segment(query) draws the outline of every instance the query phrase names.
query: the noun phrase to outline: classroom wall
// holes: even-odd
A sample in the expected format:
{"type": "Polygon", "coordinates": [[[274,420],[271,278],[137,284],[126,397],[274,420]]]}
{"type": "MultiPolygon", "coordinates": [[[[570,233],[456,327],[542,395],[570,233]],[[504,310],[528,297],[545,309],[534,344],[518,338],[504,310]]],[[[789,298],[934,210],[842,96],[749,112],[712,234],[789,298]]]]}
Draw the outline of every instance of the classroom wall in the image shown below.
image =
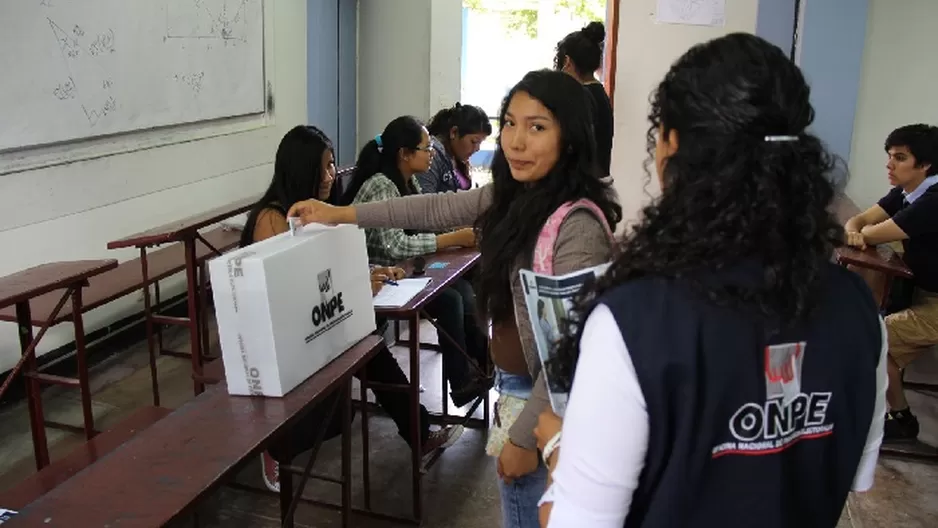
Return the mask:
{"type": "Polygon", "coordinates": [[[656,0],[620,0],[614,124],[615,130],[611,170],[622,205],[626,224],[637,219],[641,209],[650,199],[649,193],[658,195],[657,179],[649,181],[642,167],[648,156],[646,148],[647,117],[650,91],[658,85],[673,61],[694,45],[735,31],[756,32],[757,2],[750,0],[726,0],[726,23],[724,27],[656,24],[655,19],[656,0]]]}
{"type": "MultiPolygon", "coordinates": [[[[0,176],[0,275],[5,275],[27,267],[56,260],[108,258],[130,259],[138,256],[135,250],[107,251],[106,242],[261,192],[269,181],[273,156],[279,139],[287,129],[307,119],[306,71],[307,21],[305,1],[268,2],[268,14],[273,20],[265,27],[268,78],[275,92],[276,108],[269,127],[69,164],[0,176]]],[[[88,314],[84,320],[87,332],[143,309],[140,294],[127,297],[88,314]]],[[[10,369],[20,356],[14,325],[4,323],[0,325],[0,372],[10,369]]],[[[72,326],[64,324],[50,330],[43,339],[40,354],[73,340],[72,326]]],[[[164,296],[184,292],[181,276],[164,284],[164,296]]]]}
{"type": "Polygon", "coordinates": [[[759,0],[757,13],[756,34],[784,50],[788,54],[792,48],[796,12],[796,0],[759,0]]]}
{"type": "Polygon", "coordinates": [[[890,131],[902,125],[922,122],[938,126],[938,99],[936,95],[936,71],[934,21],[938,19],[938,3],[933,0],[870,0],[865,49],[864,48],[850,159],[851,177],[847,189],[848,195],[862,208],[869,207],[888,191],[883,143],[890,131]]]}
{"type": "Polygon", "coordinates": [[[460,92],[462,28],[462,0],[359,0],[358,97],[358,143],[359,147],[380,133],[389,121],[401,115],[409,114],[426,120],[438,110],[459,100],[460,92]]]}
{"type": "Polygon", "coordinates": [[[357,0],[307,0],[307,26],[317,30],[307,32],[307,90],[308,122],[321,128],[333,141],[336,151],[336,161],[339,166],[353,163],[356,152],[356,118],[357,102],[356,98],[357,48],[357,0]]]}
{"type": "MultiPolygon", "coordinates": [[[[845,161],[850,160],[852,139],[867,22],[868,0],[803,0],[803,19],[801,29],[801,43],[800,66],[812,88],[811,100],[816,112],[816,118],[811,130],[822,139],[833,152],[845,161]]],[[[893,2],[900,5],[907,2],[893,2]]]]}

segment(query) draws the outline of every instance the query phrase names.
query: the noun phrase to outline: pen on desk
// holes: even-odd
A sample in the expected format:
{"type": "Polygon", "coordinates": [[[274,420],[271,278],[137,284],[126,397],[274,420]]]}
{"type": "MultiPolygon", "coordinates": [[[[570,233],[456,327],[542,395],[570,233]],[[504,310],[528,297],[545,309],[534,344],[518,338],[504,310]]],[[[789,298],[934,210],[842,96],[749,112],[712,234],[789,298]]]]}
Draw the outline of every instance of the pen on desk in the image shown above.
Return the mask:
{"type": "Polygon", "coordinates": [[[395,281],[391,279],[386,279],[382,282],[385,284],[394,286],[398,286],[398,283],[395,281]]]}

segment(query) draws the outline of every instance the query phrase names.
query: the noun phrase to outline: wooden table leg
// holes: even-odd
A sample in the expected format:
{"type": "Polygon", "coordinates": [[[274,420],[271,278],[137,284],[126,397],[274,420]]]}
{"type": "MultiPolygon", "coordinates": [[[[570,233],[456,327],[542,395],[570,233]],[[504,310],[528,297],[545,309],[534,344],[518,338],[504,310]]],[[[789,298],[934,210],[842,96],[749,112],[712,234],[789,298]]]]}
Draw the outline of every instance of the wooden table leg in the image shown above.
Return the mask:
{"type": "Polygon", "coordinates": [[[362,446],[362,464],[364,503],[365,510],[371,510],[370,466],[369,459],[369,437],[368,414],[368,399],[367,397],[368,385],[366,369],[362,368],[359,374],[361,410],[362,446]]]}
{"type": "Polygon", "coordinates": [[[420,465],[422,452],[421,429],[423,426],[420,422],[420,360],[419,315],[415,312],[409,319],[410,339],[409,343],[410,355],[410,385],[409,390],[411,401],[411,417],[412,477],[412,490],[413,518],[419,523],[422,517],[421,474],[421,469],[420,465]]]}
{"type": "Polygon", "coordinates": [[[195,395],[201,394],[204,390],[202,374],[201,325],[200,321],[198,269],[195,239],[189,238],[183,241],[185,254],[185,266],[187,282],[187,292],[188,324],[190,339],[190,351],[192,366],[194,390],[195,395]]]}
{"type": "Polygon", "coordinates": [[[75,338],[76,356],[78,375],[80,398],[83,415],[84,429],[86,439],[91,440],[97,433],[94,427],[94,419],[91,404],[91,395],[86,346],[82,312],[82,290],[80,286],[72,289],[71,295],[72,303],[72,313],[75,338]]]}
{"type": "MultiPolygon", "coordinates": [[[[151,375],[151,385],[153,404],[155,406],[160,406],[160,399],[156,361],[156,352],[154,338],[154,326],[150,293],[149,274],[146,247],[140,247],[142,275],[145,328],[149,358],[148,358],[151,375]]],[[[158,281],[154,283],[157,307],[159,304],[159,286],[158,281]]],[[[160,329],[159,349],[162,353],[162,332],[160,329]]]]}
{"type": "Polygon", "coordinates": [[[341,492],[341,498],[342,526],[348,528],[351,524],[351,514],[352,490],[351,485],[352,481],[351,468],[351,440],[352,402],[351,379],[348,380],[341,389],[343,393],[342,426],[341,471],[342,475],[341,492]]]}
{"type": "MultiPolygon", "coordinates": [[[[34,453],[37,470],[41,470],[49,464],[49,457],[42,406],[41,389],[38,380],[31,376],[24,376],[34,453]]],[[[16,304],[16,314],[18,325],[19,337],[22,353],[27,356],[24,366],[25,372],[36,372],[36,360],[34,352],[29,350],[33,343],[32,321],[30,308],[28,300],[16,304]]]]}

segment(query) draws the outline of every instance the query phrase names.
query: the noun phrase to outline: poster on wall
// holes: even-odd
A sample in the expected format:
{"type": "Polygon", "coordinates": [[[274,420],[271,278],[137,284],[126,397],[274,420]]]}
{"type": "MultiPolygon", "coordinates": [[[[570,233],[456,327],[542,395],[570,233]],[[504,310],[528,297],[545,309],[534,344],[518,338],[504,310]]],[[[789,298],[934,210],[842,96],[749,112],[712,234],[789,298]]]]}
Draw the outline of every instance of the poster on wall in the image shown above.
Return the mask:
{"type": "Polygon", "coordinates": [[[725,0],[657,0],[656,22],[667,24],[700,25],[704,26],[721,27],[725,26],[725,0]]]}

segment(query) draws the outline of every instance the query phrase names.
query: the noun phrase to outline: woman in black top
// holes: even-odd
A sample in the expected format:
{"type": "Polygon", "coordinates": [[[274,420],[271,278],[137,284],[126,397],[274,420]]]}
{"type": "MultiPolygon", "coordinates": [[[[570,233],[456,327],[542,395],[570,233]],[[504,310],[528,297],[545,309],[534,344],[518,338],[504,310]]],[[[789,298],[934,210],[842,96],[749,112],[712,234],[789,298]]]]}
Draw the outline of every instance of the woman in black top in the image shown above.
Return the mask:
{"type": "MultiPolygon", "coordinates": [[[[336,173],[332,143],[321,130],[313,126],[296,126],[282,138],[277,151],[272,180],[267,190],[248,215],[240,242],[241,248],[288,231],[286,213],[294,203],[313,197],[334,203],[335,195],[333,185],[336,173]]],[[[275,491],[280,487],[277,480],[278,463],[290,463],[297,455],[310,448],[319,429],[326,427],[326,439],[341,434],[340,416],[335,413],[327,423],[328,412],[340,394],[333,394],[296,423],[283,437],[276,440],[262,457],[263,476],[267,486],[275,491]]],[[[408,394],[391,390],[373,390],[377,401],[397,425],[399,435],[410,444],[410,403],[408,394]]],[[[403,385],[410,382],[389,350],[385,347],[363,368],[368,378],[372,382],[403,385]]],[[[420,406],[421,452],[425,455],[455,443],[463,428],[448,426],[431,432],[427,408],[420,406]]],[[[372,290],[375,295],[381,287],[385,278],[401,278],[404,271],[394,268],[374,268],[372,272],[372,290]]]]}
{"type": "Polygon", "coordinates": [[[609,175],[613,135],[613,112],[610,100],[601,82],[596,79],[594,74],[601,67],[605,34],[604,25],[600,22],[592,22],[580,30],[569,34],[558,43],[554,64],[555,68],[571,75],[582,83],[591,97],[593,121],[597,147],[597,157],[603,176],[609,175]]]}

